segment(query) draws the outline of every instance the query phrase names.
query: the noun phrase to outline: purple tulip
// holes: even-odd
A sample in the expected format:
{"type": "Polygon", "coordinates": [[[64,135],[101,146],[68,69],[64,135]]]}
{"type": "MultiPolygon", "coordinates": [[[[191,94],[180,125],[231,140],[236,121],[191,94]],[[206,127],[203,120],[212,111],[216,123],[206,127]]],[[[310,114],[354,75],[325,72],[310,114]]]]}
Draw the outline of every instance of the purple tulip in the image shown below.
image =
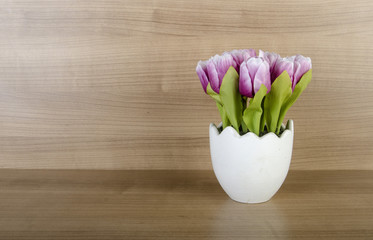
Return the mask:
{"type": "Polygon", "coordinates": [[[272,77],[273,74],[272,74],[277,61],[280,57],[281,56],[276,53],[270,52],[265,52],[261,50],[259,50],[259,57],[261,57],[268,62],[271,74],[271,82],[274,83],[272,82],[276,79],[272,77]]]}
{"type": "Polygon", "coordinates": [[[295,56],[292,57],[280,58],[277,59],[272,74],[272,81],[275,81],[278,76],[280,76],[286,70],[290,77],[290,79],[293,79],[294,64],[294,60],[295,56]]]}
{"type": "Polygon", "coordinates": [[[233,50],[229,52],[232,56],[237,65],[237,69],[236,67],[237,72],[239,72],[239,68],[242,63],[243,62],[247,60],[251,57],[256,57],[256,53],[254,49],[242,49],[240,50],[233,50]]]}
{"type": "Polygon", "coordinates": [[[240,65],[239,86],[239,90],[242,95],[252,98],[255,94],[260,88],[263,83],[267,88],[267,94],[271,88],[271,80],[270,76],[269,65],[267,61],[260,57],[252,57],[245,61],[240,65]]]}
{"type": "Polygon", "coordinates": [[[272,73],[272,80],[274,81],[282,72],[286,70],[289,75],[292,82],[292,87],[293,91],[296,85],[304,74],[305,73],[312,68],[311,60],[308,56],[307,58],[301,55],[297,55],[295,56],[284,58],[278,58],[272,73]]]}
{"type": "Polygon", "coordinates": [[[237,65],[233,58],[231,54],[227,53],[223,53],[221,56],[217,55],[211,58],[207,61],[201,61],[197,64],[196,71],[199,77],[204,90],[206,93],[206,88],[209,82],[212,89],[217,93],[219,93],[222,80],[230,66],[232,66],[237,69],[237,65]]]}

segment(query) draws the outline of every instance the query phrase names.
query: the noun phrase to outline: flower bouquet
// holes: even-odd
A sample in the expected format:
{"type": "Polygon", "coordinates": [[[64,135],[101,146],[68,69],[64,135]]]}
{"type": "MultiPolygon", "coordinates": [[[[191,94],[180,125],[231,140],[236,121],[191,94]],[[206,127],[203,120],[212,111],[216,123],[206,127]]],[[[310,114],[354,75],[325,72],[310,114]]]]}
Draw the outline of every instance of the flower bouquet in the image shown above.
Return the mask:
{"type": "Polygon", "coordinates": [[[259,51],[259,55],[252,49],[227,51],[221,55],[216,55],[205,61],[198,61],[196,71],[205,92],[215,100],[222,122],[217,128],[214,124],[210,124],[210,150],[214,171],[222,187],[232,199],[240,202],[251,203],[265,202],[275,194],[285,180],[289,167],[291,159],[294,132],[293,121],[289,120],[286,127],[283,123],[286,113],[305,89],[312,79],[312,66],[310,58],[299,55],[283,58],[275,53],[259,51]]]}

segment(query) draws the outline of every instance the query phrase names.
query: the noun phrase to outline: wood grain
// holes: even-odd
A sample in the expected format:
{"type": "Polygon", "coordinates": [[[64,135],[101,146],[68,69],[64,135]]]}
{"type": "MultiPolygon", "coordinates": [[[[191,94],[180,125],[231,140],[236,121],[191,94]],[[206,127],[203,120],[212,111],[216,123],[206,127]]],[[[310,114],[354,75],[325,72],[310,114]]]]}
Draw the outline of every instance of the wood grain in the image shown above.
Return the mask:
{"type": "Polygon", "coordinates": [[[211,169],[208,138],[208,123],[220,121],[215,104],[203,92],[195,71],[197,61],[227,50],[238,48],[252,48],[278,52],[284,56],[299,53],[312,57],[314,77],[309,87],[286,116],[295,120],[295,140],[292,169],[373,169],[373,120],[373,57],[373,1],[280,1],[159,1],[71,1],[32,1],[3,1],[0,10],[0,168],[126,169],[211,169]]]}
{"type": "Polygon", "coordinates": [[[0,170],[0,239],[101,239],[271,239],[373,239],[373,206],[373,171],[291,171],[283,186],[273,199],[263,204],[241,204],[230,200],[220,187],[212,171],[161,170],[157,171],[100,171],[78,170],[0,170]]]}

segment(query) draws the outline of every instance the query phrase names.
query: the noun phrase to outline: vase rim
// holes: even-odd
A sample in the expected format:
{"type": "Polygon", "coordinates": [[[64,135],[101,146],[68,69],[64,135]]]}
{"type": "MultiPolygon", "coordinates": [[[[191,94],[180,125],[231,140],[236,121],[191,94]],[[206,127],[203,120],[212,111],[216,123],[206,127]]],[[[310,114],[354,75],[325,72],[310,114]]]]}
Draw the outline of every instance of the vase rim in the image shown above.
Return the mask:
{"type": "Polygon", "coordinates": [[[272,132],[266,133],[266,134],[262,136],[258,136],[254,133],[252,132],[248,132],[243,135],[241,135],[231,126],[226,127],[223,131],[219,133],[218,127],[219,129],[222,125],[222,122],[220,122],[217,127],[214,123],[210,123],[210,131],[213,130],[217,136],[220,136],[228,134],[229,135],[233,135],[236,137],[241,138],[254,137],[258,139],[259,140],[272,136],[280,139],[284,136],[288,134],[293,134],[294,130],[294,124],[292,119],[289,119],[286,125],[282,124],[282,127],[286,129],[279,136],[276,134],[272,132]]]}

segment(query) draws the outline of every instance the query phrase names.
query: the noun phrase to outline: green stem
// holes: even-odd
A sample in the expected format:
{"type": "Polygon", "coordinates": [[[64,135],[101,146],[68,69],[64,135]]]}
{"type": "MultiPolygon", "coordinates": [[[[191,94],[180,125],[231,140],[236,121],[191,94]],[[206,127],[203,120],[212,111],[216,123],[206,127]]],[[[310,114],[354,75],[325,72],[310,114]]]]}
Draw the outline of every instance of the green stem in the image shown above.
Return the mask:
{"type": "Polygon", "coordinates": [[[247,133],[248,131],[248,129],[244,121],[242,120],[241,126],[242,128],[243,134],[247,133]]]}
{"type": "Polygon", "coordinates": [[[277,127],[276,134],[279,135],[281,128],[283,120],[284,120],[285,114],[279,116],[281,117],[279,118],[277,127]]]}
{"type": "Polygon", "coordinates": [[[222,104],[221,104],[217,101],[216,100],[216,104],[218,108],[222,121],[223,125],[223,129],[224,129],[228,126],[230,126],[230,123],[228,117],[222,104]]]}
{"type": "Polygon", "coordinates": [[[265,119],[264,115],[265,115],[264,111],[264,107],[265,95],[261,104],[262,112],[260,123],[260,133],[263,133],[264,132],[265,124],[265,119]]]}

